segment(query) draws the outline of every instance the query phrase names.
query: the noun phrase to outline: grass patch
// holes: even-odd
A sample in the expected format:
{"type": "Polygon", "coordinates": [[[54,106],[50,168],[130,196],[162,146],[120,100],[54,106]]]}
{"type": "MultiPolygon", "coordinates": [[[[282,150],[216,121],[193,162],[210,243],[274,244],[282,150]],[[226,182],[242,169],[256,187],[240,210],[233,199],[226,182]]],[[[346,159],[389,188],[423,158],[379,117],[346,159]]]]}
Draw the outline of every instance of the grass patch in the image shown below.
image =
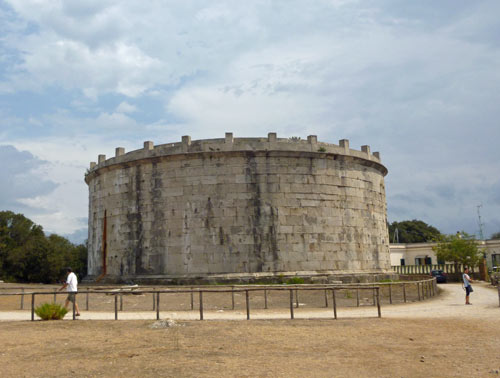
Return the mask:
{"type": "Polygon", "coordinates": [[[304,279],[300,277],[293,277],[288,279],[287,279],[285,283],[288,285],[304,284],[304,279]]]}
{"type": "Polygon", "coordinates": [[[68,311],[66,308],[58,304],[50,303],[44,303],[36,308],[35,311],[36,315],[40,317],[43,320],[62,320],[68,311]]]}

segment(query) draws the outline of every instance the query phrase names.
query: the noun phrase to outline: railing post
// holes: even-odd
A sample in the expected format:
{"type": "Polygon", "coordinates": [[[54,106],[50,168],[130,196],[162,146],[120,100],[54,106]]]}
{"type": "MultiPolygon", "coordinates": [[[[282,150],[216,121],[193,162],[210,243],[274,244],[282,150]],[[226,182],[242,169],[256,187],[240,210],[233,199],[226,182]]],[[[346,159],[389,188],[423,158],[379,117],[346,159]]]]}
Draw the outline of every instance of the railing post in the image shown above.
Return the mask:
{"type": "Polygon", "coordinates": [[[232,301],[232,310],[236,309],[235,308],[234,290],[234,286],[231,287],[232,291],[231,289],[232,301]]]}
{"type": "Polygon", "coordinates": [[[334,319],[337,319],[337,313],[336,302],[336,298],[335,289],[333,288],[331,289],[332,293],[332,303],[334,315],[334,319]]]}
{"type": "Polygon", "coordinates": [[[356,289],[357,306],[358,308],[360,305],[360,299],[359,292],[359,288],[356,289]]]}
{"type": "Polygon", "coordinates": [[[54,305],[56,302],[56,297],[57,289],[54,289],[53,300],[54,305]]]}
{"type": "Polygon", "coordinates": [[[21,296],[20,309],[23,310],[24,308],[24,291],[25,291],[23,287],[21,290],[23,294],[21,296]]]}
{"type": "Polygon", "coordinates": [[[499,304],[499,308],[500,306],[500,285],[498,285],[498,290],[499,304]]]}
{"type": "Polygon", "coordinates": [[[391,305],[392,303],[392,284],[390,283],[388,284],[389,288],[389,299],[391,305]]]}
{"type": "Polygon", "coordinates": [[[86,311],[90,310],[89,309],[89,290],[87,287],[86,296],[86,311]]]}
{"type": "Polygon", "coordinates": [[[160,318],[160,292],[159,290],[156,294],[156,319],[159,320],[160,318]]]}
{"type": "Polygon", "coordinates": [[[245,290],[246,302],[247,319],[248,320],[250,320],[250,314],[249,297],[249,291],[247,290],[245,290]]]}
{"type": "Polygon", "coordinates": [[[267,293],[267,289],[264,289],[264,296],[265,304],[264,302],[265,306],[265,309],[268,309],[268,300],[267,293]]]}
{"type": "Polygon", "coordinates": [[[153,305],[152,308],[153,306],[152,310],[155,311],[156,307],[156,301],[155,294],[153,291],[152,296],[152,298],[153,302],[152,300],[153,305]]]}
{"type": "Polygon", "coordinates": [[[114,310],[115,320],[118,320],[118,298],[116,294],[114,294],[114,310]]]}
{"type": "Polygon", "coordinates": [[[31,320],[34,321],[35,305],[35,295],[33,292],[31,300],[31,320]]]}
{"type": "Polygon", "coordinates": [[[296,308],[299,308],[299,302],[298,293],[298,289],[295,289],[296,304],[296,308]]]}
{"type": "Polygon", "coordinates": [[[325,302],[325,308],[328,308],[328,298],[327,291],[325,288],[324,292],[325,302]]]}
{"type": "Polygon", "coordinates": [[[190,302],[191,310],[195,309],[194,308],[194,296],[193,287],[191,287],[190,298],[191,304],[190,302]]]}
{"type": "Polygon", "coordinates": [[[373,306],[376,306],[376,298],[375,289],[372,289],[373,302],[373,306]]]}
{"type": "Polygon", "coordinates": [[[377,303],[378,317],[381,318],[381,310],[380,301],[379,288],[377,288],[376,291],[377,303]]]}
{"type": "Polygon", "coordinates": [[[289,289],[290,299],[290,313],[291,319],[294,319],[294,315],[293,302],[293,290],[291,289],[289,289]]]}
{"type": "Polygon", "coordinates": [[[76,299],[77,293],[75,292],[73,292],[73,299],[72,312],[73,320],[76,320],[76,299]]]}
{"type": "Polygon", "coordinates": [[[418,300],[421,301],[420,288],[420,284],[421,283],[417,282],[417,288],[418,296],[418,300]]]}
{"type": "Polygon", "coordinates": [[[403,293],[404,303],[408,302],[407,301],[406,294],[406,285],[404,282],[402,285],[403,289],[403,293]]]}
{"type": "Polygon", "coordinates": [[[199,293],[199,304],[200,320],[203,320],[203,291],[200,290],[199,293]]]}
{"type": "Polygon", "coordinates": [[[120,311],[123,311],[123,295],[124,294],[120,293],[120,311]]]}

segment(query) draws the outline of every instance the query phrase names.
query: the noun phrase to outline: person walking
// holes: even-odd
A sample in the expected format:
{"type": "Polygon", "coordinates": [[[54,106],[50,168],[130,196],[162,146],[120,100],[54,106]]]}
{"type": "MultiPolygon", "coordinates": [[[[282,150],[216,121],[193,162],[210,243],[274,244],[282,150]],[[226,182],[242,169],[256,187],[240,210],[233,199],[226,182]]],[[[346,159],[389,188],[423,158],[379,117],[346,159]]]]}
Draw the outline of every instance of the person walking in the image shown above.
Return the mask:
{"type": "Polygon", "coordinates": [[[466,291],[465,304],[467,305],[471,305],[469,298],[470,293],[473,291],[471,284],[474,281],[470,278],[469,274],[469,270],[467,267],[464,269],[463,278],[463,284],[466,291]]]}
{"type": "Polygon", "coordinates": [[[65,302],[65,308],[68,308],[69,302],[74,303],[76,312],[75,316],[80,316],[78,304],[76,302],[76,295],[78,282],[77,277],[69,266],[66,270],[67,274],[66,283],[58,290],[61,291],[65,288],[67,289],[68,295],[65,302]]]}

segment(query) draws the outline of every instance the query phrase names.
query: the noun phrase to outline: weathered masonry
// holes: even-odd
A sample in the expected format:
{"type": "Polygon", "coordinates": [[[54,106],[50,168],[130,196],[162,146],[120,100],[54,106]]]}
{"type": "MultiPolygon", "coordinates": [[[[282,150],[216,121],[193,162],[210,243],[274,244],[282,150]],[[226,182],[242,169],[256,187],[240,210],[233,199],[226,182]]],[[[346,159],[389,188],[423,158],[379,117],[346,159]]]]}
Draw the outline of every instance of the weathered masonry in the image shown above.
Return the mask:
{"type": "Polygon", "coordinates": [[[192,141],[189,136],[182,137],[182,142],[154,146],[152,142],[145,142],[142,149],[125,153],[124,148],[116,148],[116,156],[109,159],[99,154],[98,163],[92,163],[84,179],[89,186],[89,278],[111,281],[164,282],[177,282],[201,279],[230,279],[241,280],[292,275],[368,278],[390,273],[390,264],[384,180],[387,170],[381,163],[379,154],[370,152],[369,146],[363,146],[360,152],[350,149],[348,140],[340,140],[339,145],[318,142],[316,136],[310,135],[305,141],[298,138],[277,138],[275,133],[269,133],[267,138],[233,138],[232,133],[226,133],[225,138],[192,141]]]}

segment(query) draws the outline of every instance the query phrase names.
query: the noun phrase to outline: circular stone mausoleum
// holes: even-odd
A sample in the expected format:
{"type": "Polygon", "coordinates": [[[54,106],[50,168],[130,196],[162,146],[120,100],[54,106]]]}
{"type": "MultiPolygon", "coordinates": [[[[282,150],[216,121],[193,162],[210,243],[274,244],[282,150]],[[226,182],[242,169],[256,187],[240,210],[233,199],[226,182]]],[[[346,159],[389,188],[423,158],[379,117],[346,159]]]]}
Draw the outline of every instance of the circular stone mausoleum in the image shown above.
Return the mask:
{"type": "Polygon", "coordinates": [[[277,138],[276,133],[269,133],[267,138],[233,138],[232,133],[226,133],[225,138],[193,141],[189,136],[182,137],[182,141],[154,146],[152,142],[145,142],[143,149],[125,153],[124,148],[116,148],[116,156],[107,160],[105,155],[99,155],[97,164],[92,162],[84,179],[89,187],[89,236],[88,279],[112,282],[175,283],[205,281],[248,281],[298,276],[349,281],[367,281],[391,275],[384,180],[387,170],[381,163],[379,153],[370,153],[370,146],[362,146],[361,151],[350,149],[348,140],[340,140],[338,145],[319,142],[313,134],[305,140],[298,138],[277,138]]]}

